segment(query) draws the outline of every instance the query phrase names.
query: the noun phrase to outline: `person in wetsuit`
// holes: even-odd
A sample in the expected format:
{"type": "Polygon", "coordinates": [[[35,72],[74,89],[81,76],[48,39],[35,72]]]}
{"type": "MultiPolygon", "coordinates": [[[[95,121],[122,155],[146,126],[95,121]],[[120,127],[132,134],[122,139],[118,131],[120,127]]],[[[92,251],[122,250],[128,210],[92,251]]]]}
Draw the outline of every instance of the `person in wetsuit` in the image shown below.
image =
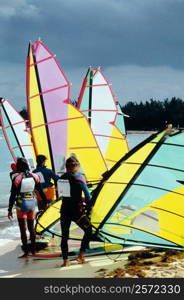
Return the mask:
{"type": "MultiPolygon", "coordinates": [[[[44,155],[41,154],[36,156],[37,165],[36,169],[33,170],[33,173],[37,174],[40,178],[40,180],[41,186],[47,198],[49,204],[50,202],[50,204],[54,201],[55,193],[55,187],[56,183],[59,178],[59,176],[57,175],[50,169],[45,166],[47,157],[44,155]],[[54,184],[50,181],[53,180],[54,182],[54,184]]],[[[39,210],[42,210],[43,207],[42,206],[43,202],[42,202],[40,197],[38,193],[37,195],[38,205],[39,210]]]]}
{"type": "Polygon", "coordinates": [[[92,232],[92,226],[88,217],[86,216],[85,209],[86,206],[84,204],[90,207],[90,203],[91,197],[90,193],[86,184],[86,180],[83,174],[79,173],[80,163],[75,157],[71,157],[66,160],[66,172],[59,178],[68,181],[69,187],[69,194],[63,196],[61,210],[61,231],[62,233],[61,248],[63,260],[63,266],[69,266],[68,253],[68,249],[69,229],[72,221],[74,221],[80,228],[84,230],[84,235],[81,243],[80,252],[77,259],[79,263],[84,263],[85,261],[84,255],[85,251],[88,247],[92,232]],[[82,197],[82,192],[84,192],[85,198],[85,203],[82,197]]]}
{"type": "Polygon", "coordinates": [[[40,183],[40,179],[38,175],[34,174],[29,171],[29,167],[26,158],[18,158],[16,165],[16,173],[12,180],[11,195],[10,193],[8,212],[8,218],[11,220],[13,217],[12,209],[16,201],[16,210],[19,227],[21,236],[22,246],[24,253],[21,257],[26,257],[29,253],[27,241],[26,226],[30,234],[31,246],[31,251],[33,255],[35,252],[35,240],[36,236],[34,227],[35,211],[36,200],[35,198],[34,191],[37,190],[42,198],[45,204],[47,203],[47,199],[41,187],[40,183]]]}

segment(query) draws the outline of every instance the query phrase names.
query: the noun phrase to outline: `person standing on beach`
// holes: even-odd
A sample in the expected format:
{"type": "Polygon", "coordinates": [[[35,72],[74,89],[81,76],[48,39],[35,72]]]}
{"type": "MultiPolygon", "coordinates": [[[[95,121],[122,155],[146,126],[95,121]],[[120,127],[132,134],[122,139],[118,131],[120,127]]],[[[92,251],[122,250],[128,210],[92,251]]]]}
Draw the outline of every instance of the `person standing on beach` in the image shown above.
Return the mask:
{"type": "Polygon", "coordinates": [[[88,217],[87,217],[85,212],[86,206],[90,207],[91,197],[90,193],[88,189],[84,175],[79,172],[80,164],[78,160],[74,157],[71,157],[66,160],[66,172],[59,178],[64,180],[66,185],[68,181],[68,187],[63,195],[61,210],[61,231],[62,233],[61,248],[63,260],[63,265],[64,267],[69,265],[68,254],[68,248],[69,230],[72,220],[84,231],[84,235],[81,243],[80,252],[77,259],[79,263],[84,263],[85,261],[84,255],[85,251],[88,247],[92,232],[92,226],[88,217]],[[84,192],[85,200],[82,197],[82,192],[84,192]]]}
{"type": "MultiPolygon", "coordinates": [[[[59,176],[54,173],[51,169],[47,168],[45,164],[47,159],[45,155],[39,154],[41,155],[37,155],[36,159],[37,163],[37,166],[35,170],[33,170],[33,173],[37,174],[40,178],[40,180],[41,186],[50,204],[54,201],[55,193],[55,189],[56,183],[59,178],[59,176]],[[54,182],[53,184],[51,181],[52,179],[54,182]]],[[[37,193],[38,206],[39,210],[42,210],[43,206],[39,194],[37,193]]]]}
{"type": "Polygon", "coordinates": [[[37,190],[42,198],[45,204],[47,203],[47,199],[41,187],[40,183],[40,179],[38,175],[34,174],[29,171],[29,167],[26,158],[18,158],[16,165],[16,175],[12,179],[12,183],[11,192],[9,200],[8,214],[8,218],[11,220],[13,217],[12,209],[16,201],[16,209],[18,222],[21,236],[22,246],[24,253],[21,257],[27,257],[29,253],[27,241],[27,237],[26,230],[28,228],[30,234],[31,246],[31,253],[34,254],[35,252],[35,240],[36,236],[34,227],[35,211],[36,200],[34,195],[34,191],[37,190]]]}

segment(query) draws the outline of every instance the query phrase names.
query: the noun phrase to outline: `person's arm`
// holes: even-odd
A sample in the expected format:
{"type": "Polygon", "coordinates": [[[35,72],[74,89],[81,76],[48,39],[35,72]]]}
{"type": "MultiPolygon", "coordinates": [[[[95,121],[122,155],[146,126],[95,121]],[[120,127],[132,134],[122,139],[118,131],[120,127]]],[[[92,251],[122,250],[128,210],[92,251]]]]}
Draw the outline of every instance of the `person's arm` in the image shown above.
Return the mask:
{"type": "Polygon", "coordinates": [[[83,192],[84,192],[85,198],[86,203],[89,203],[91,199],[91,195],[89,190],[86,184],[82,182],[79,182],[79,183],[81,187],[83,192]]]}
{"type": "Polygon", "coordinates": [[[36,182],[35,189],[39,192],[40,196],[45,203],[47,203],[47,199],[45,193],[44,193],[40,183],[39,181],[37,184],[36,182]]]}
{"type": "Polygon", "coordinates": [[[61,178],[57,175],[51,170],[50,171],[50,175],[53,180],[54,180],[55,184],[57,183],[58,179],[59,179],[61,178]]]}
{"type": "Polygon", "coordinates": [[[14,205],[18,191],[16,186],[12,183],[11,192],[9,200],[8,214],[8,218],[11,220],[12,217],[13,219],[12,209],[14,205]]]}

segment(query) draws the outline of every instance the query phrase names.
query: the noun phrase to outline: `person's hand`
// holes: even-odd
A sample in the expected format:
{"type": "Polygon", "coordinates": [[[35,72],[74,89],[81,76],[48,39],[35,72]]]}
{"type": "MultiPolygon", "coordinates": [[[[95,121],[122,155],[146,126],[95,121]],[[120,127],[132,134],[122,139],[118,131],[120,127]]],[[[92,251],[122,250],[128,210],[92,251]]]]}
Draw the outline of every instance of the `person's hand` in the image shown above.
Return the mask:
{"type": "Polygon", "coordinates": [[[8,213],[8,217],[10,221],[13,219],[13,215],[12,211],[9,211],[8,213]]]}
{"type": "Polygon", "coordinates": [[[45,211],[50,205],[51,204],[49,200],[45,201],[41,200],[43,201],[42,205],[42,209],[45,211]]]}

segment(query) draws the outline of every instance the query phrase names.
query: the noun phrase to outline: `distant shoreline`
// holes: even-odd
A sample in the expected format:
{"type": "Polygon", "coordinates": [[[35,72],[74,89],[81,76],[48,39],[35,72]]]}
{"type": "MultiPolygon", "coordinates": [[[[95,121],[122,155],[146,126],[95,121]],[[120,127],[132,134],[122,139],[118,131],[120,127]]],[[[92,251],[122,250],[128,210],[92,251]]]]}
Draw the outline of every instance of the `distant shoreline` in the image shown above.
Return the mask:
{"type": "Polygon", "coordinates": [[[141,131],[137,130],[129,130],[128,129],[127,134],[151,134],[157,132],[155,131],[143,131],[139,130],[141,131]]]}

